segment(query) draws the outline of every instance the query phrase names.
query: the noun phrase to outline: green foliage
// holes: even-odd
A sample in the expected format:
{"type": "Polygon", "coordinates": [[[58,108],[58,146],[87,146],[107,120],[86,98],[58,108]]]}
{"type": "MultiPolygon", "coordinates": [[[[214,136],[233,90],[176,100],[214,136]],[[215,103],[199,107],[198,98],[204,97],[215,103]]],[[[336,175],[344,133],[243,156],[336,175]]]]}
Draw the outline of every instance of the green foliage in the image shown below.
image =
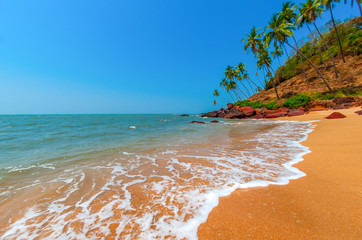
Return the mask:
{"type": "MultiPolygon", "coordinates": [[[[362,30],[361,28],[362,22],[361,18],[354,18],[347,21],[337,26],[338,31],[342,45],[343,51],[345,56],[349,55],[354,56],[360,55],[362,52],[362,30]]],[[[276,74],[276,78],[281,82],[285,81],[297,75],[302,73],[302,65],[299,57],[296,53],[295,55],[291,57],[281,66],[277,69],[276,74]]],[[[310,60],[314,63],[318,65],[322,64],[322,60],[319,54],[317,45],[322,46],[323,45],[320,39],[315,43],[312,38],[311,40],[307,42],[301,47],[300,46],[300,51],[310,60]]],[[[338,57],[340,54],[340,49],[339,45],[334,28],[329,28],[330,30],[323,34],[324,37],[327,43],[330,47],[331,52],[334,57],[338,57]]],[[[323,58],[326,62],[329,58],[329,54],[325,48],[321,47],[323,58]]],[[[267,82],[265,89],[270,89],[271,82],[267,82]]],[[[304,62],[306,67],[309,68],[310,66],[308,63],[304,62]]]]}
{"type": "Polygon", "coordinates": [[[301,106],[305,106],[311,99],[311,97],[305,94],[302,93],[295,96],[288,98],[282,105],[282,106],[290,108],[297,108],[301,106]]]}
{"type": "Polygon", "coordinates": [[[239,101],[233,104],[235,105],[243,107],[244,106],[249,106],[255,108],[266,108],[270,110],[275,109],[276,103],[275,101],[267,102],[269,103],[263,103],[258,101],[254,101],[244,100],[243,101],[239,101]]]}
{"type": "Polygon", "coordinates": [[[332,92],[316,93],[314,93],[310,95],[312,100],[331,100],[338,97],[358,96],[362,95],[362,92],[359,90],[348,90],[345,89],[336,91],[332,92]]]}

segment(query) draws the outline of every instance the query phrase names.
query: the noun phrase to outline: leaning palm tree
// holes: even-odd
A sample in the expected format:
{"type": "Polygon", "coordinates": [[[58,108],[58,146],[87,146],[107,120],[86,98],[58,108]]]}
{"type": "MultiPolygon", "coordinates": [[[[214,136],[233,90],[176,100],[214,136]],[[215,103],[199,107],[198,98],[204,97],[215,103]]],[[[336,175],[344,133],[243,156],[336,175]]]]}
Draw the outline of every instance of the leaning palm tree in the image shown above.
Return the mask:
{"type": "MultiPolygon", "coordinates": [[[[282,65],[280,61],[280,57],[283,55],[283,51],[282,48],[281,48],[276,44],[274,44],[274,49],[271,53],[271,55],[273,58],[278,60],[280,66],[282,65]]],[[[279,79],[278,82],[280,85],[279,79]]]]}
{"type": "Polygon", "coordinates": [[[237,102],[236,101],[230,91],[229,82],[226,78],[223,78],[221,82],[220,83],[220,87],[224,88],[225,90],[229,95],[233,102],[237,102]]]}
{"type": "MultiPolygon", "coordinates": [[[[360,11],[361,17],[362,15],[362,13],[361,0],[356,0],[351,0],[351,7],[353,7],[354,3],[354,1],[356,1],[358,7],[360,11]]],[[[348,1],[349,0],[344,0],[345,5],[348,1]]]]}
{"type": "Polygon", "coordinates": [[[291,24],[284,21],[277,26],[273,26],[276,28],[271,29],[272,34],[268,34],[270,35],[268,36],[281,44],[285,43],[295,51],[302,55],[312,66],[317,72],[320,76],[327,87],[330,91],[332,90],[325,78],[324,78],[322,74],[314,64],[299,50],[295,48],[289,43],[287,38],[293,36],[293,30],[296,28],[291,24]]]}
{"type": "Polygon", "coordinates": [[[250,48],[253,54],[256,55],[258,50],[258,45],[259,47],[262,43],[262,33],[257,33],[260,28],[258,29],[255,27],[253,27],[250,33],[251,34],[245,34],[247,37],[243,39],[242,38],[242,42],[246,42],[244,47],[244,51],[246,51],[250,48]]]}
{"type": "MultiPolygon", "coordinates": [[[[265,67],[267,70],[269,75],[272,76],[274,75],[270,72],[272,71],[274,72],[271,66],[272,61],[270,55],[269,56],[269,51],[265,42],[259,46],[258,53],[257,57],[258,61],[257,65],[261,66],[265,66],[265,67]]],[[[278,100],[279,98],[279,97],[275,82],[271,77],[272,84],[276,94],[277,98],[278,100]]]]}
{"type": "MultiPolygon", "coordinates": [[[[284,3],[283,2],[282,12],[280,13],[280,17],[288,23],[293,24],[294,24],[297,18],[297,14],[296,12],[298,8],[298,6],[293,3],[289,1],[288,1],[284,3]]],[[[303,71],[305,78],[307,78],[307,75],[305,69],[304,63],[301,55],[299,54],[298,54],[301,62],[303,71]]],[[[295,43],[297,49],[299,50],[299,47],[297,42],[294,36],[292,37],[295,43]]],[[[272,22],[274,20],[273,18],[272,22]]]]}
{"type": "Polygon", "coordinates": [[[342,58],[343,62],[346,62],[344,56],[342,46],[338,32],[334,18],[333,12],[332,9],[334,6],[333,2],[340,2],[340,0],[320,0],[323,6],[324,5],[327,11],[328,10],[329,10],[331,15],[331,17],[335,31],[338,41],[342,58]]]}
{"type": "Polygon", "coordinates": [[[237,97],[237,98],[241,99],[240,95],[242,95],[247,98],[247,95],[241,90],[237,84],[236,79],[237,81],[237,73],[234,67],[228,66],[225,71],[225,78],[229,80],[229,84],[233,85],[235,87],[230,88],[234,93],[237,97]],[[235,85],[234,83],[235,81],[235,85]]]}
{"type": "MultiPolygon", "coordinates": [[[[268,52],[266,49],[265,43],[263,43],[262,34],[263,33],[258,33],[259,28],[258,30],[256,27],[253,27],[250,33],[251,34],[245,34],[247,37],[243,39],[242,38],[242,42],[246,42],[244,47],[244,51],[246,51],[250,48],[254,55],[259,59],[259,63],[267,68],[270,73],[270,69],[269,71],[271,60],[268,52]]],[[[273,84],[278,99],[280,98],[279,97],[274,81],[273,84]]]]}
{"type": "Polygon", "coordinates": [[[312,23],[316,29],[325,46],[327,50],[328,51],[333,63],[334,69],[336,76],[338,79],[338,75],[335,62],[330,50],[323,36],[319,30],[315,22],[318,17],[323,13],[323,9],[319,0],[307,0],[306,2],[301,5],[299,16],[296,22],[297,23],[303,20],[307,22],[308,23],[312,23]]]}
{"type": "Polygon", "coordinates": [[[216,97],[220,97],[223,101],[227,103],[227,101],[222,97],[221,97],[219,92],[216,88],[213,93],[213,96],[216,97]]]}

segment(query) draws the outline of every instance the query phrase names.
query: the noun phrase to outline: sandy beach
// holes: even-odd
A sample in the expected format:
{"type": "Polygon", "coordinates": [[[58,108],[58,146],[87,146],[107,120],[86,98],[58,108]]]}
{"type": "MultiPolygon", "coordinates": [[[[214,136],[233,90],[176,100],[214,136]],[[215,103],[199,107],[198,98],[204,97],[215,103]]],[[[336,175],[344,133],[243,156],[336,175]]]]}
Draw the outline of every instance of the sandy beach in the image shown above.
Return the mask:
{"type": "Polygon", "coordinates": [[[362,200],[361,196],[362,184],[362,117],[354,113],[362,108],[336,110],[348,117],[341,119],[325,119],[332,111],[320,111],[297,117],[281,118],[281,120],[295,120],[302,121],[317,120],[315,129],[302,144],[310,148],[311,153],[305,155],[303,162],[293,165],[308,175],[293,181],[286,185],[273,185],[266,187],[243,189],[238,190],[229,196],[220,199],[220,203],[210,214],[207,222],[201,225],[198,232],[199,239],[301,239],[326,239],[330,240],[353,239],[362,239],[362,200]]]}

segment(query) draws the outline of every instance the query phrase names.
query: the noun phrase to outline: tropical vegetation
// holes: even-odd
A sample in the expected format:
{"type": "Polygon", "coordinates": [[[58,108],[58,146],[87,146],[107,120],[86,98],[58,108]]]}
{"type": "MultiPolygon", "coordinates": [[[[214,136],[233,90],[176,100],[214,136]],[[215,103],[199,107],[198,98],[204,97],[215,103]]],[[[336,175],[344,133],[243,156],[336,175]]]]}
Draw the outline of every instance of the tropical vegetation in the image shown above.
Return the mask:
{"type": "MultiPolygon", "coordinates": [[[[257,69],[263,72],[264,82],[259,79],[260,74],[256,73],[257,81],[248,74],[246,65],[241,62],[234,66],[228,66],[224,72],[225,77],[220,81],[220,86],[235,104],[241,106],[263,107],[273,109],[278,106],[275,101],[281,98],[277,88],[281,83],[297,75],[303,73],[305,79],[309,79],[306,70],[313,69],[325,85],[326,90],[332,93],[334,89],[329,85],[330,78],[326,76],[327,62],[331,64],[336,81],[340,79],[339,73],[335,59],[340,58],[346,63],[346,56],[362,54],[362,18],[356,18],[343,22],[336,20],[333,14],[333,10],[341,0],[306,0],[303,4],[297,5],[290,1],[284,2],[281,7],[281,11],[274,14],[264,28],[253,27],[241,41],[244,45],[244,50],[247,54],[249,50],[256,59],[257,69]],[[255,93],[271,87],[275,93],[275,100],[266,103],[247,101],[255,93]],[[305,27],[309,30],[308,41],[303,44],[297,41],[294,35],[294,31],[305,27]],[[317,26],[316,20],[327,13],[331,20],[324,26],[317,26]],[[279,66],[275,71],[273,61],[277,59],[279,66]],[[285,53],[287,59],[282,65],[281,60],[285,53]],[[288,54],[287,48],[292,49],[293,54],[288,54]]],[[[282,106],[291,107],[304,105],[316,96],[303,95],[298,94],[285,101],[282,106]]],[[[352,7],[357,4],[362,16],[361,0],[344,0],[343,3],[350,3],[352,7]]],[[[213,92],[215,97],[222,98],[218,89],[213,92]]],[[[214,99],[214,104],[218,103],[214,99]]]]}

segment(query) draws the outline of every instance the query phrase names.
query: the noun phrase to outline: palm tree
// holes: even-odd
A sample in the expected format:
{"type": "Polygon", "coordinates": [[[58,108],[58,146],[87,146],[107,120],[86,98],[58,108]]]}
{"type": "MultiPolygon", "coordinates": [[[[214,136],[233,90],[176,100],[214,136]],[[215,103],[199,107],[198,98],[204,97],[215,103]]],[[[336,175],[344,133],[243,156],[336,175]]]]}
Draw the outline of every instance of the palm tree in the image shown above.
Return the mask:
{"type": "MultiPolygon", "coordinates": [[[[273,75],[270,70],[271,70],[274,72],[271,66],[272,61],[268,51],[267,44],[264,42],[259,46],[257,58],[258,60],[257,65],[261,66],[265,66],[267,70],[269,75],[271,76],[273,75]]],[[[279,98],[279,97],[275,82],[271,77],[272,84],[276,94],[277,98],[278,100],[279,98]]]]}
{"type": "MultiPolygon", "coordinates": [[[[297,18],[297,16],[296,12],[298,8],[298,6],[293,3],[289,1],[284,3],[283,4],[282,11],[280,14],[281,18],[287,22],[287,23],[294,24],[297,18]]],[[[307,77],[303,60],[301,55],[299,54],[298,53],[301,62],[303,71],[305,78],[307,78],[307,77]]],[[[294,36],[292,37],[295,43],[297,49],[299,50],[299,47],[297,42],[294,36]]]]}
{"type": "Polygon", "coordinates": [[[233,95],[230,92],[230,87],[229,82],[225,77],[220,83],[220,87],[224,88],[225,90],[229,95],[233,102],[236,102],[236,100],[235,100],[233,95]]]}
{"type": "Polygon", "coordinates": [[[300,10],[299,17],[297,21],[297,23],[303,19],[308,23],[312,23],[316,29],[323,42],[325,46],[328,51],[333,63],[334,69],[336,76],[338,79],[338,75],[335,62],[334,59],[326,42],[318,28],[315,22],[316,19],[323,13],[323,9],[319,0],[307,0],[306,2],[302,4],[302,6],[300,10]]]}
{"type": "Polygon", "coordinates": [[[325,78],[324,78],[322,74],[314,64],[299,50],[294,48],[288,41],[287,37],[289,37],[293,36],[293,30],[296,28],[291,24],[284,21],[282,22],[281,22],[279,26],[273,26],[276,28],[272,29],[271,29],[272,34],[269,34],[270,37],[276,41],[280,42],[280,44],[286,43],[287,45],[300,54],[308,61],[317,72],[320,76],[330,91],[332,90],[325,78]]]}
{"type": "Polygon", "coordinates": [[[233,67],[229,66],[228,66],[225,71],[225,76],[229,81],[229,86],[231,86],[231,88],[229,89],[233,90],[234,94],[241,100],[240,94],[247,98],[247,96],[238,86],[236,81],[238,76],[236,71],[233,67]]]}
{"type": "MultiPolygon", "coordinates": [[[[262,65],[260,66],[266,66],[266,67],[270,73],[270,69],[269,71],[271,60],[268,52],[266,49],[265,43],[263,43],[262,37],[262,33],[258,33],[259,28],[258,30],[256,27],[253,27],[250,33],[251,34],[245,34],[247,37],[241,40],[246,43],[244,47],[244,51],[246,51],[250,48],[253,53],[259,60],[258,62],[262,65]]],[[[274,81],[273,84],[276,94],[276,95],[279,100],[279,97],[274,81]]]]}
{"type": "Polygon", "coordinates": [[[242,42],[246,42],[244,47],[244,51],[248,51],[249,47],[255,56],[258,50],[258,46],[262,44],[262,36],[261,32],[260,34],[257,33],[260,28],[258,29],[255,27],[253,27],[250,33],[251,34],[244,34],[248,37],[243,39],[242,38],[242,42]]]}
{"type": "MultiPolygon", "coordinates": [[[[280,66],[282,65],[280,61],[280,58],[283,54],[283,50],[276,44],[274,44],[274,49],[271,53],[271,56],[275,59],[277,58],[278,61],[280,66]]],[[[279,79],[278,82],[280,85],[279,79]]]]}
{"type": "Polygon", "coordinates": [[[221,97],[219,92],[216,88],[213,93],[213,96],[216,97],[220,97],[223,101],[227,103],[227,101],[222,97],[221,97]]]}
{"type": "MultiPolygon", "coordinates": [[[[362,13],[361,0],[355,0],[359,9],[360,11],[361,17],[362,15],[362,13]]],[[[354,1],[354,0],[351,0],[351,7],[353,7],[354,1]]],[[[349,0],[344,0],[345,5],[348,1],[349,0]]]]}
{"type": "Polygon", "coordinates": [[[320,0],[322,1],[322,5],[324,5],[326,9],[330,11],[331,17],[335,31],[338,41],[343,62],[346,62],[344,56],[342,46],[338,32],[335,22],[332,9],[334,6],[333,2],[340,2],[340,0],[320,0]]]}

